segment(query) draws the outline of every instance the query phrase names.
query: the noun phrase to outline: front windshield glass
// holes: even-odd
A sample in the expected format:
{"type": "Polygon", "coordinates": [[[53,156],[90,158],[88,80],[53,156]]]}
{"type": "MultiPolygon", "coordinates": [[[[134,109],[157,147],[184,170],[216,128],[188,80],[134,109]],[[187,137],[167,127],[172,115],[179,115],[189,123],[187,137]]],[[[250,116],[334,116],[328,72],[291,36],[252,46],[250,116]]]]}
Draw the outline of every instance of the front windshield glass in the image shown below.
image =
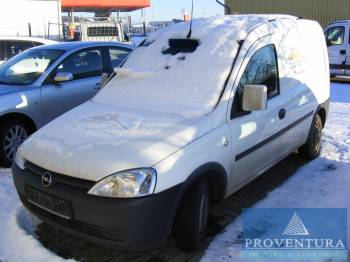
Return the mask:
{"type": "Polygon", "coordinates": [[[0,67],[0,83],[2,84],[25,85],[33,83],[51,64],[55,62],[57,58],[63,54],[63,51],[57,50],[42,50],[44,49],[37,50],[33,49],[23,53],[11,59],[5,64],[0,67]]]}

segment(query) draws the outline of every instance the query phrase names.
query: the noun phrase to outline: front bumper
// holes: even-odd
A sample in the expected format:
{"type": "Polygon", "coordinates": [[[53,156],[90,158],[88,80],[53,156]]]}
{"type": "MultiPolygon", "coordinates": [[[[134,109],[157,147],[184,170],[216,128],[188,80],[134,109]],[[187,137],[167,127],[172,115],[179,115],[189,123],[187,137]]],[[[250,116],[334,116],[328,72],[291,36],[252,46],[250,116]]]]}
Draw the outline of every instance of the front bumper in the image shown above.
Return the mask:
{"type": "Polygon", "coordinates": [[[92,196],[87,194],[88,190],[94,185],[94,182],[65,176],[51,172],[53,184],[48,187],[44,187],[41,182],[41,176],[47,171],[37,166],[28,163],[25,170],[21,170],[14,164],[12,169],[15,186],[22,202],[29,211],[45,222],[68,233],[102,246],[120,250],[133,251],[143,251],[159,247],[164,243],[170,233],[176,211],[176,201],[181,188],[181,184],[161,193],[141,198],[125,199],[115,199],[92,196]],[[72,208],[72,219],[66,219],[56,215],[34,205],[27,200],[25,188],[27,185],[37,190],[55,197],[66,200],[71,202],[72,208]]]}

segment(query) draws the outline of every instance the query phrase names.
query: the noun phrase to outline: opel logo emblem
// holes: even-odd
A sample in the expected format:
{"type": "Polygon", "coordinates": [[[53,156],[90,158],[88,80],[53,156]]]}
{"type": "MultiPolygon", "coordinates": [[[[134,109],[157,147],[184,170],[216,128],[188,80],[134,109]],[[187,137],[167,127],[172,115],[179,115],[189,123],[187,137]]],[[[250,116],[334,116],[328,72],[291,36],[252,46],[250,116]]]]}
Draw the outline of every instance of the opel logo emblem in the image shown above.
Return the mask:
{"type": "Polygon", "coordinates": [[[44,187],[48,187],[50,186],[52,182],[52,178],[51,173],[47,172],[46,172],[42,175],[41,180],[42,184],[44,187]]]}

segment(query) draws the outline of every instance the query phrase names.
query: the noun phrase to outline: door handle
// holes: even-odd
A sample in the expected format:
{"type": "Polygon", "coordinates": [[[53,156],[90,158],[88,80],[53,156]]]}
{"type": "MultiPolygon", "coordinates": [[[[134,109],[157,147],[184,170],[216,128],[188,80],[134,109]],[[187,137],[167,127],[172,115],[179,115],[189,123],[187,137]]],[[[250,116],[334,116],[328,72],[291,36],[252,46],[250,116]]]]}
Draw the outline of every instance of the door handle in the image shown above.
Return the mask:
{"type": "Polygon", "coordinates": [[[282,109],[280,109],[278,114],[279,118],[280,119],[284,119],[286,115],[286,111],[283,107],[282,109]]]}
{"type": "Polygon", "coordinates": [[[340,50],[340,54],[342,55],[346,55],[346,50],[344,49],[342,50],[340,50]]]}
{"type": "Polygon", "coordinates": [[[101,84],[99,83],[97,83],[93,89],[96,90],[102,89],[101,88],[101,84]]]}

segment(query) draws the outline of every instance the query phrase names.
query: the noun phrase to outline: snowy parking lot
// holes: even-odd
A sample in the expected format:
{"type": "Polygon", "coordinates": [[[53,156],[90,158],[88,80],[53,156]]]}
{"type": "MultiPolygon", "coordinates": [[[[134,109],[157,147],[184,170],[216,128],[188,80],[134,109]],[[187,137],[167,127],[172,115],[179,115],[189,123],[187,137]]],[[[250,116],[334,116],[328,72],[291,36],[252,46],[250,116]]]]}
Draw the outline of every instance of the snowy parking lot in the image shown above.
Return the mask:
{"type": "MultiPolygon", "coordinates": [[[[350,84],[333,83],[331,89],[331,97],[330,112],[324,132],[321,157],[303,166],[291,177],[285,182],[267,195],[267,197],[256,203],[253,207],[265,208],[350,208],[349,198],[350,194],[350,103],[350,84]]],[[[1,200],[0,217],[0,261],[63,261],[64,259],[50,251],[43,246],[35,232],[40,222],[29,214],[21,205],[13,185],[10,170],[0,170],[0,196],[1,200]]],[[[241,219],[239,215],[223,232],[215,237],[202,257],[202,261],[239,261],[241,246],[239,239],[241,232],[241,219]]],[[[347,233],[349,245],[350,239],[349,228],[347,233]]],[[[348,215],[348,226],[350,221],[348,215]]]]}

